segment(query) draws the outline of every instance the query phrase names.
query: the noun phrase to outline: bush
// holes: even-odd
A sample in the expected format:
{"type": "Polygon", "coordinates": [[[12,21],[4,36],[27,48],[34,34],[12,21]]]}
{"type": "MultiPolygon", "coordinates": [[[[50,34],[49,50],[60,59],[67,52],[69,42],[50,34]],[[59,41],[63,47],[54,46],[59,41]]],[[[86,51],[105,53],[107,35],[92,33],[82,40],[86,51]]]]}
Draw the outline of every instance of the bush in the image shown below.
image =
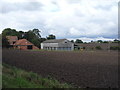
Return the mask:
{"type": "Polygon", "coordinates": [[[112,46],[111,45],[110,50],[120,50],[120,46],[112,46]]]}
{"type": "Polygon", "coordinates": [[[84,46],[83,49],[86,49],[84,46]]]}
{"type": "Polygon", "coordinates": [[[94,47],[98,50],[102,50],[103,49],[99,46],[94,47]]]}

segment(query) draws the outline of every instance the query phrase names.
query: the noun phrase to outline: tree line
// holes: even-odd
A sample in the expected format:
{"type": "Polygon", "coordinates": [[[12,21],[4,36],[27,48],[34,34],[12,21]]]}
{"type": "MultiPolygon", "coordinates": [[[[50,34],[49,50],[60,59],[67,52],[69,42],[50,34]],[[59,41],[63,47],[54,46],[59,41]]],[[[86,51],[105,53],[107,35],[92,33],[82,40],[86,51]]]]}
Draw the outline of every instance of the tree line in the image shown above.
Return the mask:
{"type": "Polygon", "coordinates": [[[40,48],[40,43],[46,40],[52,39],[56,39],[56,36],[52,34],[51,34],[45,38],[41,37],[40,31],[41,32],[39,29],[36,29],[30,30],[26,32],[20,31],[16,31],[16,29],[7,28],[3,30],[2,33],[2,47],[9,47],[9,43],[6,37],[7,36],[17,36],[19,40],[20,39],[26,39],[32,43],[36,46],[40,48]]]}
{"type": "MultiPolygon", "coordinates": [[[[51,34],[47,36],[45,37],[47,38],[43,38],[40,33],[42,32],[40,30],[35,28],[32,30],[28,30],[27,32],[21,31],[17,31],[16,29],[6,28],[2,31],[2,47],[8,47],[9,46],[9,42],[7,41],[6,36],[17,36],[19,40],[20,39],[26,39],[32,43],[39,48],[41,47],[40,44],[41,43],[46,40],[55,39],[56,39],[56,36],[52,34],[51,34]]],[[[100,43],[109,43],[109,41],[106,41],[99,40],[95,41],[88,42],[90,43],[97,43],[95,42],[100,43]]],[[[74,41],[75,40],[71,40],[71,42],[76,43],[87,43],[82,41],[83,40],[77,39],[74,41]]],[[[115,43],[120,43],[120,41],[116,39],[112,42],[115,43]]]]}

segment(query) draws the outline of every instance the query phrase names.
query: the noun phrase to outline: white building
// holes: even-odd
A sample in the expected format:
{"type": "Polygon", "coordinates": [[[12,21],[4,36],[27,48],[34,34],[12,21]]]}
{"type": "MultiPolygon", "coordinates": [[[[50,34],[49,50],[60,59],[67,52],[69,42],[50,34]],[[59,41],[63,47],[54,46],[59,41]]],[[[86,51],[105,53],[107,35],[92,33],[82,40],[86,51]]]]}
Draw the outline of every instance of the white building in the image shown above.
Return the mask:
{"type": "Polygon", "coordinates": [[[53,40],[47,40],[41,43],[41,49],[48,50],[68,50],[69,51],[74,50],[74,43],[73,43],[66,39],[55,39],[53,40]]]}

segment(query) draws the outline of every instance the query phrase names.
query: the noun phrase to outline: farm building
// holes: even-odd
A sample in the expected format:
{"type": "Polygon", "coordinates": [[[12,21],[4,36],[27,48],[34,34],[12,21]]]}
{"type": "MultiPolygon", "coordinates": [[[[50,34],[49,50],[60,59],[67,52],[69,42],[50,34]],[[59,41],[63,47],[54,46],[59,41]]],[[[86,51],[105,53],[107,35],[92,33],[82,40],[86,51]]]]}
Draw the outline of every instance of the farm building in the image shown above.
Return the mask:
{"type": "Polygon", "coordinates": [[[69,51],[74,50],[74,43],[73,43],[66,39],[56,39],[52,40],[47,40],[42,43],[41,44],[41,49],[48,50],[65,50],[69,51]]]}
{"type": "Polygon", "coordinates": [[[6,36],[6,38],[7,38],[10,45],[13,45],[18,39],[18,37],[16,36],[6,36]]]}
{"type": "Polygon", "coordinates": [[[38,49],[40,49],[33,44],[27,40],[25,39],[19,39],[21,40],[17,40],[16,43],[15,42],[13,46],[15,49],[26,50],[38,49]]]}
{"type": "Polygon", "coordinates": [[[20,49],[21,50],[25,50],[30,49],[28,50],[33,49],[40,49],[37,47],[33,44],[27,40],[25,39],[19,39],[19,41],[17,36],[6,36],[6,38],[7,38],[11,48],[20,49]]]}

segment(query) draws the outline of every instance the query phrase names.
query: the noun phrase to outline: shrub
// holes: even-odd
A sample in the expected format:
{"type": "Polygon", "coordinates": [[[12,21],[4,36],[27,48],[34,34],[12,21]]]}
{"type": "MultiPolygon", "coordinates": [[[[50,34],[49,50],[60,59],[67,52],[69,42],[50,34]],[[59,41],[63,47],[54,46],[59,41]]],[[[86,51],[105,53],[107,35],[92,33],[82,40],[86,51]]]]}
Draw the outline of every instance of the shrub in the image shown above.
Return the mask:
{"type": "Polygon", "coordinates": [[[98,50],[102,50],[103,49],[99,46],[94,47],[98,50]]]}
{"type": "Polygon", "coordinates": [[[85,49],[85,47],[82,48],[85,49]]]}
{"type": "Polygon", "coordinates": [[[120,46],[112,46],[111,45],[110,50],[120,50],[120,46]]]}

